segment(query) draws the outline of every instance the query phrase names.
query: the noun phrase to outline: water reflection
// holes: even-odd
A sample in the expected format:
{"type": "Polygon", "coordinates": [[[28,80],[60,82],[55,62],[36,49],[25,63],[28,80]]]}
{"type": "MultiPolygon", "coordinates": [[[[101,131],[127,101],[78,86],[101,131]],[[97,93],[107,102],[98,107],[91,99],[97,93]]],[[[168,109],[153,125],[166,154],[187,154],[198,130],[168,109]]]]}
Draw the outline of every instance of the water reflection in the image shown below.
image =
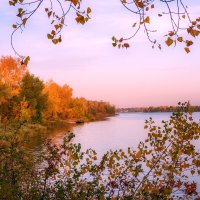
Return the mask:
{"type": "MultiPolygon", "coordinates": [[[[73,140],[74,143],[79,143],[82,145],[82,149],[85,150],[89,148],[96,150],[99,155],[104,154],[107,150],[111,149],[113,150],[121,148],[125,150],[129,147],[136,148],[140,141],[144,141],[147,136],[147,132],[144,128],[144,124],[145,120],[151,117],[155,120],[156,124],[161,124],[161,120],[168,120],[171,114],[172,113],[124,113],[118,115],[114,117],[111,117],[104,121],[100,121],[82,124],[79,125],[75,124],[66,124],[66,126],[52,130],[46,134],[35,136],[31,141],[28,147],[28,150],[36,155],[39,155],[43,147],[43,141],[47,138],[52,139],[53,144],[61,144],[64,136],[69,131],[74,133],[75,137],[73,140]]],[[[196,121],[200,119],[200,112],[192,114],[196,121]]],[[[199,140],[198,142],[199,146],[200,146],[199,140]]]]}
{"type": "Polygon", "coordinates": [[[31,137],[29,142],[28,143],[27,148],[26,146],[27,151],[35,156],[39,156],[42,152],[44,145],[44,141],[47,139],[51,139],[53,144],[61,144],[66,133],[74,131],[73,130],[74,126],[78,126],[74,124],[66,124],[66,126],[58,127],[60,128],[55,128],[50,130],[46,133],[40,134],[38,134],[33,137],[31,137]]]}

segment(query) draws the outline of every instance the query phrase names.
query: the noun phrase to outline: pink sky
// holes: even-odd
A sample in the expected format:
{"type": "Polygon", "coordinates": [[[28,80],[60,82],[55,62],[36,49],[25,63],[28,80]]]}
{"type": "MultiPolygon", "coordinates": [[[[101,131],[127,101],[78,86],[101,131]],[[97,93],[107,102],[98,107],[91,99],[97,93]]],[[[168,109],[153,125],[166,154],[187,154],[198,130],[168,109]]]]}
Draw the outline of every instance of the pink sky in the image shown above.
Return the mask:
{"type": "MultiPolygon", "coordinates": [[[[129,36],[132,31],[131,25],[134,21],[133,17],[122,7],[119,1],[111,0],[92,1],[88,0],[85,2],[92,7],[93,12],[91,21],[84,26],[77,25],[73,20],[69,20],[68,25],[63,32],[63,43],[56,46],[46,39],[46,34],[49,29],[47,25],[48,21],[44,15],[39,13],[39,15],[34,17],[23,34],[17,34],[15,40],[15,45],[21,53],[32,56],[29,68],[31,72],[39,76],[45,81],[52,79],[60,84],[68,83],[74,90],[74,96],[83,96],[92,100],[101,100],[108,101],[120,107],[159,105],[176,105],[178,101],[186,101],[190,100],[192,104],[196,104],[200,105],[200,67],[199,54],[200,50],[199,39],[196,39],[195,44],[191,49],[191,53],[187,56],[182,47],[170,48],[165,47],[162,51],[156,50],[152,50],[150,45],[142,33],[137,36],[134,41],[131,41],[131,48],[127,50],[117,50],[111,46],[111,36],[129,36]]],[[[14,55],[10,45],[11,25],[16,21],[14,9],[10,11],[6,1],[1,5],[1,9],[0,19],[5,20],[1,23],[0,34],[0,55],[14,55]]],[[[164,40],[162,36],[166,31],[168,27],[166,23],[156,21],[154,25],[158,25],[161,33],[156,35],[159,39],[164,40]]],[[[200,4],[195,0],[191,4],[192,16],[200,16],[200,4]]]]}

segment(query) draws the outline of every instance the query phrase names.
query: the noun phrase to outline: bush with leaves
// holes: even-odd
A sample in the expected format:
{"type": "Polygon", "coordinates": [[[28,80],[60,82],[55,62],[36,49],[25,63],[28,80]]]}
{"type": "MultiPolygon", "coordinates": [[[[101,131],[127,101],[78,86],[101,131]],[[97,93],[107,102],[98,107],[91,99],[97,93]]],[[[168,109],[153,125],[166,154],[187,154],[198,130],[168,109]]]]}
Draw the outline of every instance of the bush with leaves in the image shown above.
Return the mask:
{"type": "MultiPolygon", "coordinates": [[[[200,154],[195,145],[195,140],[199,140],[200,136],[200,125],[193,120],[188,104],[181,104],[177,112],[173,113],[168,121],[162,121],[162,127],[156,126],[154,122],[151,118],[145,122],[145,129],[149,129],[147,138],[144,142],[140,142],[136,149],[129,148],[125,151],[121,149],[114,151],[110,150],[99,159],[95,150],[89,149],[85,152],[81,152],[81,145],[69,143],[74,134],[68,134],[64,140],[63,144],[59,146],[53,145],[49,142],[46,143],[46,153],[41,159],[42,167],[32,167],[34,172],[32,176],[24,165],[21,159],[22,154],[19,156],[13,156],[13,145],[5,140],[3,144],[1,139],[0,148],[1,153],[0,155],[1,165],[0,186],[1,188],[0,199],[54,199],[58,200],[67,199],[135,199],[139,200],[158,199],[194,199],[198,200],[200,197],[200,192],[198,188],[198,182],[193,181],[192,177],[200,175],[200,154]],[[12,166],[18,166],[19,179],[8,179],[16,169],[12,166]],[[7,162],[12,160],[16,165],[9,164],[9,169],[5,167],[7,162]],[[13,188],[13,184],[18,186],[13,188]],[[6,183],[6,190],[4,189],[6,183]]],[[[14,152],[20,153],[15,150],[14,152]]]]}

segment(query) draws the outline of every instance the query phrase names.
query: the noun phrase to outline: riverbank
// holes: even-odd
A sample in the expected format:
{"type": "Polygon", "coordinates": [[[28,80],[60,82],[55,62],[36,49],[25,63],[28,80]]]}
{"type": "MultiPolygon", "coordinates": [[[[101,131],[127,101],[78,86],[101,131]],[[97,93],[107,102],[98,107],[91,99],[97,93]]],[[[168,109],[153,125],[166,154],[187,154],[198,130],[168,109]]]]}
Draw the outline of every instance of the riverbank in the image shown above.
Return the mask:
{"type": "Polygon", "coordinates": [[[14,133],[15,132],[16,132],[20,134],[24,134],[30,136],[32,136],[36,134],[36,133],[40,134],[43,133],[47,133],[48,128],[46,126],[36,123],[24,123],[24,124],[19,126],[11,124],[5,127],[1,125],[0,126],[0,135],[9,135],[14,133]]]}
{"type": "Polygon", "coordinates": [[[109,117],[113,117],[119,114],[100,114],[102,113],[98,114],[94,117],[86,118],[80,118],[82,119],[76,118],[72,118],[63,120],[51,121],[46,121],[46,126],[48,129],[49,130],[62,127],[69,124],[79,124],[92,122],[99,121],[103,121],[107,119],[109,117]]]}
{"type": "Polygon", "coordinates": [[[50,121],[46,121],[42,123],[30,123],[28,122],[21,125],[11,124],[10,124],[5,127],[2,123],[0,126],[0,135],[10,134],[16,131],[16,130],[21,134],[25,134],[31,137],[32,136],[33,136],[36,134],[45,134],[55,129],[62,128],[71,124],[71,125],[80,124],[98,121],[103,121],[107,119],[109,117],[113,117],[119,114],[100,114],[102,113],[98,114],[95,117],[91,118],[81,118],[83,119],[74,118],[63,120],[50,121]]]}

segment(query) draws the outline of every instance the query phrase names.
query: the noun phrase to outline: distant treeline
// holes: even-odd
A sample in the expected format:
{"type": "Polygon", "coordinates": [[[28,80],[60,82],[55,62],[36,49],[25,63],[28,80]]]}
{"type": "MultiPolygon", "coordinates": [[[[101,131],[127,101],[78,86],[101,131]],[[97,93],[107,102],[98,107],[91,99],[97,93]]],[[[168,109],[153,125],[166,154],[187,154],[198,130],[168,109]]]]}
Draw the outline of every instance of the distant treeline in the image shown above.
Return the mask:
{"type": "MultiPolygon", "coordinates": [[[[173,112],[177,111],[178,107],[176,106],[160,106],[156,107],[151,106],[147,107],[141,107],[125,108],[119,108],[118,107],[117,112],[125,113],[130,112],[173,112]]],[[[190,109],[194,112],[200,112],[200,106],[190,106],[190,109]]]]}
{"type": "Polygon", "coordinates": [[[18,122],[22,123],[27,122],[39,122],[37,123],[48,121],[68,120],[79,121],[90,121],[102,118],[115,113],[115,107],[111,105],[107,102],[99,101],[90,101],[82,97],[80,98],[74,98],[73,96],[72,89],[66,84],[62,86],[52,81],[45,83],[36,76],[29,73],[27,68],[25,65],[21,65],[20,60],[9,56],[5,57],[1,57],[0,60],[0,121],[4,124],[11,122],[18,122]]]}

